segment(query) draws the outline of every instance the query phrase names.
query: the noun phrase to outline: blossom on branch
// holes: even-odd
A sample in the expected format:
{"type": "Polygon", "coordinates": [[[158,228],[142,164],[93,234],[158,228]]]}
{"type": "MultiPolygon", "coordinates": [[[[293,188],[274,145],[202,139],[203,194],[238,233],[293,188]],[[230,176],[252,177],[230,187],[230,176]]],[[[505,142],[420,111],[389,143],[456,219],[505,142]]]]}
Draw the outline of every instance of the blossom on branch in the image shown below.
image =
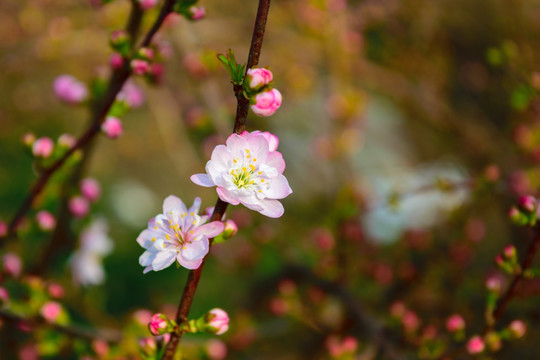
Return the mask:
{"type": "Polygon", "coordinates": [[[283,215],[284,209],[278,199],[282,199],[293,193],[284,175],[285,163],[281,153],[277,151],[278,141],[276,136],[267,132],[263,133],[256,131],[250,133],[246,131],[241,134],[232,134],[227,140],[226,145],[220,145],[215,148],[210,159],[206,165],[207,174],[196,174],[190,177],[194,183],[205,187],[217,186],[217,192],[220,199],[233,205],[241,204],[268,217],[277,218],[283,215]]]}
{"type": "Polygon", "coordinates": [[[209,239],[219,235],[224,229],[224,224],[218,220],[207,224],[208,216],[199,216],[198,214],[201,202],[200,198],[196,198],[192,206],[188,209],[178,197],[171,195],[164,200],[163,207],[163,213],[150,220],[147,229],[142,231],[136,241],[146,250],[139,259],[140,266],[145,266],[144,273],[161,270],[169,266],[176,260],[182,266],[188,269],[195,269],[199,267],[209,250],[209,239]]]}
{"type": "Polygon", "coordinates": [[[257,94],[254,98],[254,104],[250,105],[252,110],[256,115],[265,117],[273,115],[281,105],[282,101],[282,97],[280,92],[276,89],[272,89],[270,90],[264,91],[257,94]]]}

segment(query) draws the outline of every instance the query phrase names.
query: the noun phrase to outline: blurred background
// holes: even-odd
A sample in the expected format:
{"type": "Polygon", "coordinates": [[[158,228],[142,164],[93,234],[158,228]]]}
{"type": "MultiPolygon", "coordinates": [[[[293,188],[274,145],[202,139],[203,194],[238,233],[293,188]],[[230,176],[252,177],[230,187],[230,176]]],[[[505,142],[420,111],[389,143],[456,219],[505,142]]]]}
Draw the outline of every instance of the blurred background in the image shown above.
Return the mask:
{"type": "MultiPolygon", "coordinates": [[[[511,225],[506,213],[521,194],[538,195],[540,148],[540,67],[540,5],[538,1],[452,0],[313,0],[273,1],[259,65],[271,67],[275,86],[283,95],[283,105],[272,118],[249,116],[248,130],[270,131],[278,136],[293,194],[284,200],[285,215],[273,220],[239,206],[229,208],[226,216],[238,222],[238,235],[212,248],[190,315],[196,318],[215,306],[225,309],[231,317],[230,331],[218,339],[203,335],[186,336],[182,343],[185,359],[394,359],[435,358],[460,345],[445,328],[446,318],[457,312],[465,318],[467,338],[482,331],[487,298],[486,279],[495,277],[504,289],[510,278],[499,273],[492,259],[508,244],[514,244],[522,257],[533,233],[511,225]]],[[[188,177],[202,171],[214,147],[224,142],[232,129],[236,102],[226,71],[217,63],[216,54],[233,48],[239,62],[246,61],[256,12],[256,2],[203,1],[208,16],[194,23],[178,16],[169,18],[159,36],[171,52],[161,84],[155,87],[135,78],[135,84],[145,92],[145,103],[122,117],[125,135],[113,141],[101,136],[88,159],[84,174],[101,182],[102,196],[89,217],[69,221],[64,229],[70,241],[49,256],[40,276],[61,283],[67,290],[63,303],[75,323],[97,328],[121,329],[139,308],[174,315],[188,271],[173,267],[143,275],[137,258],[144,252],[135,240],[150,218],[161,212],[162,199],[173,193],[190,205],[196,195],[203,199],[203,208],[215,205],[216,191],[194,185],[188,177]],[[100,284],[81,284],[73,277],[72,252],[78,248],[80,232],[96,219],[105,219],[114,250],[103,256],[104,279],[100,284]]],[[[36,176],[33,160],[20,141],[25,132],[57,139],[63,132],[79,136],[89,122],[85,107],[67,106],[56,99],[51,87],[55,77],[67,73],[86,83],[109,75],[109,33],[125,26],[130,3],[126,0],[96,6],[85,0],[2,0],[0,8],[0,219],[10,220],[36,176]]],[[[533,359],[537,357],[540,282],[525,280],[496,328],[501,329],[514,319],[524,319],[529,330],[523,339],[505,342],[498,351],[486,353],[486,359],[533,359]]],[[[6,249],[21,256],[26,271],[35,270],[52,235],[32,229],[32,218],[42,207],[57,213],[63,178],[60,174],[28,215],[27,234],[6,249]]],[[[1,346],[12,353],[36,336],[22,332],[1,346]]],[[[155,8],[144,15],[143,26],[146,30],[157,14],[155,8]]],[[[76,358],[74,351],[66,350],[52,358],[76,358]]],[[[459,351],[455,358],[469,358],[459,351]]]]}

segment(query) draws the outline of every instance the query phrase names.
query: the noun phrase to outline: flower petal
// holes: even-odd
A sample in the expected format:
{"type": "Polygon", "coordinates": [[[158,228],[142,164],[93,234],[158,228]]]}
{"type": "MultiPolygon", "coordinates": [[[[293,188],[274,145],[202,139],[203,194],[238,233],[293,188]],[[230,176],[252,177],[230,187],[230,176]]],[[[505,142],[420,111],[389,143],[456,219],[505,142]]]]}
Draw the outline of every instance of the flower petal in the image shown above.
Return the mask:
{"type": "Polygon", "coordinates": [[[177,257],[177,260],[184,268],[192,270],[195,269],[199,268],[203,260],[201,257],[201,259],[193,260],[188,260],[184,258],[179,254],[177,257]]]}
{"type": "Polygon", "coordinates": [[[152,262],[152,267],[154,271],[158,271],[163,269],[171,265],[174,261],[176,256],[176,252],[174,251],[161,251],[156,253],[154,260],[152,262]]]}
{"type": "Polygon", "coordinates": [[[194,200],[193,205],[189,208],[188,212],[190,213],[193,212],[194,214],[198,214],[200,207],[201,203],[201,199],[198,197],[197,196],[194,200]]]}
{"type": "Polygon", "coordinates": [[[201,240],[186,244],[184,249],[181,252],[183,258],[190,261],[201,259],[208,253],[209,249],[209,240],[205,237],[201,239],[201,240]]]}
{"type": "Polygon", "coordinates": [[[164,201],[163,206],[163,214],[168,214],[172,211],[176,211],[182,213],[186,212],[186,207],[184,203],[177,197],[173,195],[169,195],[164,201]]]}
{"type": "Polygon", "coordinates": [[[281,199],[287,196],[293,192],[289,185],[287,180],[284,175],[280,175],[276,178],[272,179],[271,184],[270,182],[270,187],[266,189],[262,189],[264,194],[271,199],[281,199]]]}
{"type": "Polygon", "coordinates": [[[279,174],[282,174],[285,169],[285,162],[281,153],[277,151],[276,151],[269,153],[267,158],[265,164],[271,167],[273,167],[277,169],[279,174]]]}
{"type": "Polygon", "coordinates": [[[152,230],[146,229],[141,232],[136,241],[144,248],[147,249],[153,245],[152,238],[156,238],[156,235],[152,230]]]}
{"type": "Polygon", "coordinates": [[[195,174],[190,177],[191,181],[196,184],[200,186],[207,187],[211,187],[216,185],[207,174],[201,174],[203,173],[199,174],[195,174]]]}
{"type": "Polygon", "coordinates": [[[145,251],[139,258],[139,264],[142,266],[150,266],[153,261],[157,252],[155,251],[145,251]]]}
{"type": "MultiPolygon", "coordinates": [[[[202,225],[198,227],[194,230],[193,234],[190,234],[189,238],[194,239],[201,235],[205,235],[208,238],[212,238],[220,234],[224,231],[225,227],[225,226],[222,222],[218,221],[213,221],[213,222],[202,225]]],[[[195,241],[194,243],[201,242],[199,241],[195,241]]]]}
{"type": "Polygon", "coordinates": [[[216,189],[216,190],[220,199],[233,205],[237,205],[240,203],[238,199],[229,191],[226,188],[219,186],[216,189]]]}
{"type": "Polygon", "coordinates": [[[277,200],[265,199],[260,201],[261,206],[262,204],[263,210],[259,211],[261,214],[272,218],[278,218],[282,216],[284,212],[284,209],[282,204],[277,200]]]}

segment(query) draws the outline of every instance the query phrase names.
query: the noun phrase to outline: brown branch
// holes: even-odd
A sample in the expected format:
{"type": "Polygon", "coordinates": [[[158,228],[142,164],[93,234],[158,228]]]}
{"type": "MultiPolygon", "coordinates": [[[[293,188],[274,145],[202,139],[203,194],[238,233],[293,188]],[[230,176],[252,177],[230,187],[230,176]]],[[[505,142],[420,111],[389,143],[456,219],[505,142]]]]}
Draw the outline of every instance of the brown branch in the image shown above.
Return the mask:
{"type": "Polygon", "coordinates": [[[9,322],[16,323],[22,323],[29,326],[30,328],[35,327],[47,327],[58,332],[65,334],[71,337],[82,339],[89,341],[98,340],[103,340],[112,343],[117,343],[121,341],[122,337],[122,332],[110,329],[96,331],[79,327],[67,326],[58,324],[50,323],[40,317],[28,318],[8,311],[4,309],[0,309],[0,318],[4,319],[9,322]]]}
{"type": "MultiPolygon", "coordinates": [[[[14,236],[15,230],[24,216],[30,209],[37,196],[41,193],[53,174],[60,169],[69,157],[78,150],[84,148],[100,132],[100,127],[107,115],[118,94],[131,74],[130,61],[125,61],[122,67],[114,71],[109,82],[109,85],[104,97],[96,102],[93,113],[91,123],[87,129],[77,141],[75,145],[66,152],[62,157],[49,167],[42,171],[37,181],[31,189],[9,224],[8,233],[4,238],[0,239],[0,247],[6,239],[14,236]]],[[[172,8],[174,4],[174,0],[167,0],[163,6],[159,15],[152,26],[141,45],[141,47],[148,46],[159,29],[167,15],[172,12],[172,8]]],[[[128,25],[128,29],[132,24],[133,16],[129,18],[128,25]]],[[[130,29],[135,36],[134,29],[130,29]]]]}
{"type": "MultiPolygon", "coordinates": [[[[248,58],[247,69],[258,64],[271,0],[260,0],[248,58]]],[[[184,289],[176,315],[176,320],[177,324],[181,324],[187,321],[190,308],[208,255],[203,260],[199,268],[190,271],[184,289]]],[[[244,97],[243,90],[241,85],[234,85],[233,89],[237,100],[237,110],[233,132],[239,134],[245,130],[245,126],[249,109],[249,100],[244,97]]],[[[183,334],[180,330],[171,333],[171,338],[167,345],[162,360],[172,360],[183,334]]],[[[212,215],[210,221],[218,221],[222,219],[228,205],[227,203],[218,198],[212,215]]],[[[210,247],[211,247],[213,239],[210,239],[210,247]]]]}

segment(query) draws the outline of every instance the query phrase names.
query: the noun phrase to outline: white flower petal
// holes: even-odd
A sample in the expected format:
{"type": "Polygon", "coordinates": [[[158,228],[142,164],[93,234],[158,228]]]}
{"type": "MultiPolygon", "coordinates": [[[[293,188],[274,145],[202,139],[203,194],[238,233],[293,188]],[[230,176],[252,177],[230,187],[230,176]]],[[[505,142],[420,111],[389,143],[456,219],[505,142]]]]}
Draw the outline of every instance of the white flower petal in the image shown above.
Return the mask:
{"type": "Polygon", "coordinates": [[[157,252],[155,251],[145,251],[139,258],[139,264],[142,266],[150,266],[153,261],[157,252]]]}
{"type": "Polygon", "coordinates": [[[224,231],[225,227],[225,226],[222,222],[218,221],[213,221],[213,222],[202,225],[195,228],[193,234],[190,234],[189,239],[193,239],[199,237],[197,236],[203,235],[207,237],[208,238],[212,238],[220,234],[224,231]]]}
{"type": "Polygon", "coordinates": [[[190,177],[190,178],[192,182],[200,186],[207,187],[212,187],[216,185],[207,174],[195,174],[190,177]]]}
{"type": "Polygon", "coordinates": [[[204,259],[191,260],[191,261],[184,258],[179,254],[177,257],[177,261],[184,267],[191,270],[199,268],[203,260],[204,259]]]}
{"type": "Polygon", "coordinates": [[[260,206],[261,204],[263,208],[260,212],[263,215],[273,218],[278,218],[282,216],[284,212],[284,209],[282,204],[277,200],[265,199],[260,202],[260,206]]]}
{"type": "Polygon", "coordinates": [[[176,251],[161,251],[157,253],[156,254],[154,259],[152,262],[152,268],[154,271],[158,271],[163,269],[169,266],[174,262],[176,255],[176,251]]]}
{"type": "Polygon", "coordinates": [[[287,179],[282,175],[280,175],[276,178],[272,179],[268,188],[263,188],[262,190],[265,196],[271,199],[282,199],[286,197],[292,193],[292,190],[289,185],[287,179]]]}
{"type": "Polygon", "coordinates": [[[216,190],[221,200],[229,203],[233,205],[238,205],[240,202],[230,191],[223,187],[219,186],[218,186],[216,190]]]}
{"type": "Polygon", "coordinates": [[[169,195],[164,201],[163,206],[163,214],[168,214],[172,211],[177,211],[181,213],[187,212],[186,211],[186,207],[182,200],[177,197],[173,195],[169,195]]]}
{"type": "Polygon", "coordinates": [[[182,257],[187,260],[190,261],[201,259],[208,253],[209,249],[209,240],[205,237],[200,240],[192,242],[185,245],[185,249],[181,250],[182,257]]]}

